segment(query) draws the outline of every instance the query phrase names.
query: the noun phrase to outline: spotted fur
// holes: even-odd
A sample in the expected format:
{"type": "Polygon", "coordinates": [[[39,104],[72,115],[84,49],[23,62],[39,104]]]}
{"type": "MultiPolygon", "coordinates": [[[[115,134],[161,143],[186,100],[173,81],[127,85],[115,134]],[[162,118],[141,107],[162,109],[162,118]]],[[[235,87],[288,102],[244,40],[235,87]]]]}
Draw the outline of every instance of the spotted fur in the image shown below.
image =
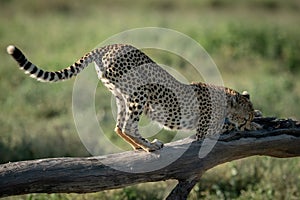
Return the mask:
{"type": "Polygon", "coordinates": [[[152,151],[157,150],[163,147],[163,143],[157,140],[150,142],[141,136],[138,129],[138,124],[142,112],[151,119],[161,124],[165,127],[172,130],[196,130],[196,136],[197,140],[203,139],[207,135],[212,135],[217,133],[229,131],[233,129],[244,130],[253,130],[260,127],[252,122],[255,112],[249,99],[249,95],[244,95],[239,93],[232,89],[201,83],[184,84],[178,81],[141,51],[130,45],[114,44],[93,50],[81,58],[72,65],[59,71],[46,71],[31,63],[17,47],[11,45],[7,49],[8,53],[18,62],[20,68],[32,77],[40,81],[49,82],[54,82],[69,79],[75,76],[91,63],[94,61],[98,77],[113,94],[116,98],[118,110],[116,129],[115,132],[136,149],[142,148],[146,151],[152,151]]]}

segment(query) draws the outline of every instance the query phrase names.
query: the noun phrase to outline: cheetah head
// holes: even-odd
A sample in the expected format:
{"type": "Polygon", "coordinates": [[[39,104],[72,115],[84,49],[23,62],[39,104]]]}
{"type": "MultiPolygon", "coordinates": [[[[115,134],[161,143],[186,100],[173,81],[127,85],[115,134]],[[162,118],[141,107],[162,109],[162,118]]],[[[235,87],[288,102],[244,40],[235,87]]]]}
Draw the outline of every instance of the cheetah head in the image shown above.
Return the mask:
{"type": "Polygon", "coordinates": [[[235,124],[236,128],[240,130],[251,130],[251,122],[255,116],[255,112],[252,104],[250,100],[250,96],[248,93],[244,92],[241,94],[239,93],[231,94],[228,99],[227,106],[227,118],[231,123],[235,124]]]}

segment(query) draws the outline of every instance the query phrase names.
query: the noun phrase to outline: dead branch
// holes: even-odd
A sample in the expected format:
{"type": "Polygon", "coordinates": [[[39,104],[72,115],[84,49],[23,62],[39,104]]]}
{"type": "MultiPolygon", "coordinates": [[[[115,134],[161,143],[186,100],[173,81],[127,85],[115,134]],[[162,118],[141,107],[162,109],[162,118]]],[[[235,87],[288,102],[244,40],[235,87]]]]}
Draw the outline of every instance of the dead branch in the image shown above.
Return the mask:
{"type": "Polygon", "coordinates": [[[210,139],[209,141],[216,142],[212,150],[204,157],[199,157],[199,153],[202,148],[209,148],[209,142],[194,142],[192,138],[188,138],[167,144],[162,150],[151,153],[132,151],[104,156],[83,158],[55,158],[16,162],[0,165],[0,197],[32,193],[86,193],[118,188],[140,183],[175,179],[179,181],[178,184],[169,195],[167,199],[186,199],[192,188],[206,171],[220,164],[238,159],[256,155],[264,155],[282,158],[300,156],[300,123],[289,119],[285,120],[280,120],[273,118],[258,118],[254,120],[265,127],[261,130],[248,132],[237,132],[221,135],[218,140],[210,139]],[[175,155],[180,155],[177,159],[175,155]],[[173,162],[174,155],[176,159],[173,162]]]}

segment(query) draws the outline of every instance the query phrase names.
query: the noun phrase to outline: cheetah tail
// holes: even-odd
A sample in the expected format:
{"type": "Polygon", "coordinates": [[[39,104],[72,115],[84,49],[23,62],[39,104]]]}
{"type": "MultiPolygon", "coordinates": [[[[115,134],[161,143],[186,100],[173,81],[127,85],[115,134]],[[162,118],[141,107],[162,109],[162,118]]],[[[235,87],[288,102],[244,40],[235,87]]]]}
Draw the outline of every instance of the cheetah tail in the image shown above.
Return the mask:
{"type": "Polygon", "coordinates": [[[57,71],[45,71],[29,61],[22,52],[21,50],[16,47],[10,44],[7,48],[7,52],[16,60],[19,65],[20,69],[24,70],[26,74],[35,79],[42,82],[55,82],[64,80],[69,79],[74,76],[75,76],[86,67],[93,61],[91,58],[91,53],[88,53],[83,57],[77,61],[72,65],[71,66],[61,70],[57,71]]]}

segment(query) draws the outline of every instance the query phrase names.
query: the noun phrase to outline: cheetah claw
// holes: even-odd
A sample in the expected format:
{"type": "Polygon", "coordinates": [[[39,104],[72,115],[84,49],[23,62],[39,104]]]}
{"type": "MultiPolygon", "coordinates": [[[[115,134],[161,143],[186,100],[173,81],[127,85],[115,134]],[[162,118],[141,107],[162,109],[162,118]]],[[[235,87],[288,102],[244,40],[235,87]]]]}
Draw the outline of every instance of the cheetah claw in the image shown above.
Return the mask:
{"type": "Polygon", "coordinates": [[[157,148],[158,146],[158,150],[159,149],[163,148],[164,145],[163,142],[160,141],[156,139],[154,139],[151,143],[151,144],[156,146],[157,148]]]}

